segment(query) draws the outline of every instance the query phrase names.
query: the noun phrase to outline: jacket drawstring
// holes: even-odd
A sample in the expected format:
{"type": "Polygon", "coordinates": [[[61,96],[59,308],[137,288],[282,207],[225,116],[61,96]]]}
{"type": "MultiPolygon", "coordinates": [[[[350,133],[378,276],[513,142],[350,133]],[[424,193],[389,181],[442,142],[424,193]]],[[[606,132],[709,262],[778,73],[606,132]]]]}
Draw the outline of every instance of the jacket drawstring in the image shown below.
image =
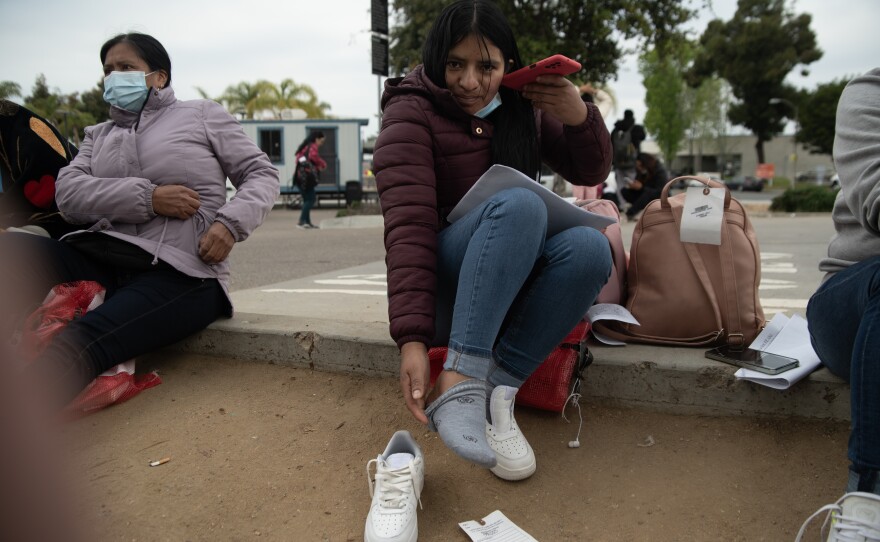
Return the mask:
{"type": "Polygon", "coordinates": [[[154,266],[158,264],[158,256],[166,233],[168,221],[168,217],[165,217],[165,220],[163,224],[163,229],[159,240],[154,253],[154,257],[151,263],[154,266]]]}

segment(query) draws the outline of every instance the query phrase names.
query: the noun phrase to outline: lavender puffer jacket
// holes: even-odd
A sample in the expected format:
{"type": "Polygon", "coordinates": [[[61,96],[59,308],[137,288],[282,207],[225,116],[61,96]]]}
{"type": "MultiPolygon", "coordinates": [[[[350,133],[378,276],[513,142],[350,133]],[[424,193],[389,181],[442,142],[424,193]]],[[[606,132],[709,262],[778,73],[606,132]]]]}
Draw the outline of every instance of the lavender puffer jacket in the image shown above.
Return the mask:
{"type": "Polygon", "coordinates": [[[228,296],[229,260],[210,266],[198,257],[198,241],[215,221],[222,223],[232,234],[236,242],[244,241],[263,221],[273,206],[280,189],[278,171],[260,149],[243,131],[240,125],[221,105],[209,100],[178,101],[171,88],[152,91],[140,115],[112,106],[110,121],[87,128],[85,138],[75,159],[58,173],[55,198],[63,215],[70,223],[91,225],[87,231],[99,231],[134,244],[189,276],[218,279],[228,296]],[[176,184],[190,188],[199,193],[200,209],[190,218],[185,220],[157,215],[152,208],[152,193],[159,186],[176,184]],[[236,196],[226,202],[226,178],[237,188],[236,196]]]}

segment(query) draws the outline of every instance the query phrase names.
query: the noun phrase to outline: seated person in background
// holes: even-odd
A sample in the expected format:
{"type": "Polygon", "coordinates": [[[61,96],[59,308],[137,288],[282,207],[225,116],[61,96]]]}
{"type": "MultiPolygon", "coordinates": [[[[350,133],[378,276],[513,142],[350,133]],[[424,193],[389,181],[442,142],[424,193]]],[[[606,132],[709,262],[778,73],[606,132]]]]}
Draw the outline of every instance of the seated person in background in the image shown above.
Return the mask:
{"type": "Polygon", "coordinates": [[[26,366],[27,381],[37,385],[56,406],[64,405],[98,375],[116,364],[180,340],[206,327],[219,316],[231,316],[232,308],[228,294],[229,265],[227,257],[236,242],[243,241],[266,217],[279,193],[278,171],[223,106],[209,100],[178,101],[171,86],[171,61],[164,47],[152,36],[136,33],[114,36],[99,51],[105,77],[104,99],[110,104],[110,121],[87,128],[81,149],[71,163],[60,171],[56,186],[57,206],[69,222],[87,226],[58,240],[24,233],[8,232],[0,234],[0,292],[5,312],[0,315],[0,332],[10,332],[16,320],[39,304],[54,284],[79,280],[93,280],[106,287],[105,303],[73,321],[51,339],[44,352],[26,366]],[[226,177],[238,190],[232,200],[226,201],[226,177]]]}
{"type": "Polygon", "coordinates": [[[78,151],[76,147],[68,141],[49,123],[29,110],[11,101],[0,99],[0,175],[2,182],[0,193],[0,229],[13,227],[20,228],[57,238],[78,228],[64,221],[58,210],[55,200],[55,184],[59,170],[68,164],[78,151]]]}
{"type": "Polygon", "coordinates": [[[836,503],[822,508],[836,516],[828,540],[880,540],[880,418],[880,67],[852,80],[845,88],[838,102],[833,156],[841,185],[831,214],[837,232],[828,245],[828,257],[820,262],[819,269],[828,273],[808,303],[807,318],[813,347],[823,364],[834,374],[848,381],[851,387],[851,431],[848,450],[850,465],[844,496],[836,503]]]}
{"type": "Polygon", "coordinates": [[[637,214],[643,210],[650,201],[659,198],[662,190],[668,180],[668,175],[662,163],[653,155],[646,153],[637,154],[635,165],[636,171],[636,177],[621,188],[621,194],[625,201],[631,204],[626,213],[628,220],[635,220],[637,214]]]}

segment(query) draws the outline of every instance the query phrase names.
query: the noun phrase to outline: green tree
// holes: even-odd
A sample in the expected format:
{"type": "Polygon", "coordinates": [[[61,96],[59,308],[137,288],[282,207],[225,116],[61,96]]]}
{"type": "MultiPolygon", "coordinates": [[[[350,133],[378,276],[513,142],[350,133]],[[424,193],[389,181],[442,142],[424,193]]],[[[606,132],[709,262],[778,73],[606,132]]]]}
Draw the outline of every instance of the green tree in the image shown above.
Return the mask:
{"type": "Polygon", "coordinates": [[[799,111],[797,140],[803,144],[813,154],[832,154],[835,131],[835,124],[837,107],[840,96],[850,78],[844,78],[833,82],[819,85],[813,92],[802,92],[799,101],[799,111]]]}
{"type": "Polygon", "coordinates": [[[710,22],[700,39],[700,49],[689,77],[691,84],[696,86],[706,78],[717,74],[727,80],[738,102],[732,104],[728,113],[729,120],[734,124],[746,127],[757,137],[756,150],[759,163],[764,161],[764,143],[782,131],[782,109],[769,107],[770,98],[789,96],[795,91],[784,82],[787,75],[799,65],[807,65],[821,58],[822,52],[817,46],[814,32],[810,28],[811,18],[809,14],[796,15],[787,9],[784,0],[739,0],[737,10],[731,20],[726,22],[716,19],[710,22]]]}
{"type": "MultiPolygon", "coordinates": [[[[692,141],[697,140],[699,160],[701,163],[703,144],[714,140],[718,155],[719,167],[723,167],[728,146],[726,141],[727,129],[726,113],[730,105],[729,88],[724,79],[713,77],[704,80],[697,89],[690,89],[689,93],[690,99],[690,133],[692,141]]],[[[698,170],[703,169],[702,163],[695,164],[698,170]]]]}
{"type": "MultiPolygon", "coordinates": [[[[498,4],[507,16],[514,31],[523,61],[529,62],[560,52],[581,62],[583,69],[573,77],[582,80],[601,84],[615,78],[621,57],[628,52],[621,45],[624,39],[635,38],[641,48],[653,47],[662,52],[684,38],[680,27],[695,14],[689,7],[695,1],[667,0],[558,0],[498,0],[498,4]]],[[[390,70],[394,76],[405,73],[421,61],[421,50],[432,22],[447,3],[443,0],[396,0],[392,7],[390,70]]]]}
{"type": "Polygon", "coordinates": [[[109,119],[109,115],[110,105],[103,99],[104,87],[103,79],[101,77],[94,88],[81,94],[78,109],[92,116],[95,123],[100,123],[109,119]]]}
{"type": "Polygon", "coordinates": [[[300,109],[305,111],[307,118],[329,118],[328,113],[331,106],[325,102],[319,101],[316,93],[312,87],[302,84],[297,84],[293,79],[287,78],[277,85],[267,80],[260,80],[255,83],[242,82],[228,87],[220,97],[211,98],[203,88],[195,87],[204,99],[212,99],[221,103],[233,114],[238,114],[248,119],[253,119],[256,113],[262,111],[271,111],[276,118],[280,118],[281,111],[288,109],[300,109]]]}
{"type": "Polygon", "coordinates": [[[285,109],[300,109],[306,112],[307,118],[328,118],[327,112],[330,108],[329,104],[319,101],[316,93],[312,87],[295,83],[292,79],[289,78],[284,80],[277,86],[273,90],[276,100],[272,108],[276,115],[280,117],[280,112],[285,109]]]}
{"type": "Polygon", "coordinates": [[[645,99],[647,110],[644,120],[645,127],[654,137],[660,148],[666,162],[670,166],[682,143],[686,131],[690,124],[691,115],[688,94],[690,90],[685,82],[681,62],[670,55],[661,57],[655,49],[643,54],[639,60],[639,68],[646,91],[645,99]]]}
{"type": "Polygon", "coordinates": [[[78,93],[68,94],[63,94],[56,90],[50,89],[44,75],[40,74],[36,79],[30,96],[25,99],[23,105],[55,126],[62,135],[78,145],[82,139],[85,127],[93,125],[108,117],[108,105],[102,101],[103,90],[99,87],[84,94],[82,99],[78,93]],[[102,105],[95,103],[99,97],[102,105]]]}
{"type": "Polygon", "coordinates": [[[275,92],[274,84],[266,80],[260,80],[255,83],[241,82],[236,85],[229,86],[217,100],[225,106],[231,113],[240,115],[247,119],[253,119],[256,112],[272,108],[275,102],[275,92]]]}
{"type": "Polygon", "coordinates": [[[9,99],[13,97],[21,97],[21,87],[17,83],[10,81],[0,81],[0,99],[9,99]]]}

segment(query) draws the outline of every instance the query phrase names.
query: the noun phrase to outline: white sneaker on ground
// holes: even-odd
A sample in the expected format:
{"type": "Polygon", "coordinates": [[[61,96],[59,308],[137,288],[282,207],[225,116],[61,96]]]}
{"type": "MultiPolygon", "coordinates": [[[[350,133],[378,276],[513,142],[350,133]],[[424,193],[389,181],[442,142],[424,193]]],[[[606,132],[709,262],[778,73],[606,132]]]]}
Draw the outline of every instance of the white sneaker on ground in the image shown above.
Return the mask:
{"type": "Polygon", "coordinates": [[[824,512],[828,513],[822,528],[823,533],[829,528],[827,542],[880,542],[880,496],[870,493],[856,492],[846,494],[833,504],[825,505],[812,515],[805,521],[797,535],[796,542],[800,541],[809,523],[824,512]]]}
{"type": "Polygon", "coordinates": [[[496,452],[497,465],[490,469],[493,474],[505,480],[513,481],[525,479],[532,475],[536,469],[536,458],[533,450],[519,428],[513,414],[515,398],[518,389],[506,386],[496,386],[492,392],[489,406],[491,422],[486,424],[486,435],[489,446],[496,452]]]}
{"type": "Polygon", "coordinates": [[[367,475],[372,501],[365,527],[364,538],[365,542],[416,542],[418,537],[416,503],[421,507],[420,496],[424,483],[424,459],[420,448],[408,431],[400,430],[393,435],[384,452],[375,459],[367,463],[367,475]],[[375,463],[375,483],[369,468],[375,463]]]}

